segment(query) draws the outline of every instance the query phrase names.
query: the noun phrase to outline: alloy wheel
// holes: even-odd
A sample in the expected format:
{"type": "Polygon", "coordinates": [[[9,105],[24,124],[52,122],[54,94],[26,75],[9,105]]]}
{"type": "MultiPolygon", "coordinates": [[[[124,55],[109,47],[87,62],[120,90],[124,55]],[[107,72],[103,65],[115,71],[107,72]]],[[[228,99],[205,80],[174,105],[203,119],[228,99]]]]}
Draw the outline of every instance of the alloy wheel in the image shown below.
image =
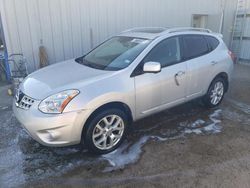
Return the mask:
{"type": "Polygon", "coordinates": [[[210,97],[211,101],[211,102],[213,105],[217,105],[221,100],[223,96],[224,92],[224,86],[222,82],[220,81],[219,81],[214,84],[214,88],[212,89],[210,97]]]}
{"type": "Polygon", "coordinates": [[[121,139],[123,135],[125,126],[124,127],[124,122],[120,116],[116,115],[108,115],[104,117],[95,125],[95,126],[93,130],[92,137],[93,142],[96,147],[102,150],[106,150],[110,149],[116,145],[121,139]]]}

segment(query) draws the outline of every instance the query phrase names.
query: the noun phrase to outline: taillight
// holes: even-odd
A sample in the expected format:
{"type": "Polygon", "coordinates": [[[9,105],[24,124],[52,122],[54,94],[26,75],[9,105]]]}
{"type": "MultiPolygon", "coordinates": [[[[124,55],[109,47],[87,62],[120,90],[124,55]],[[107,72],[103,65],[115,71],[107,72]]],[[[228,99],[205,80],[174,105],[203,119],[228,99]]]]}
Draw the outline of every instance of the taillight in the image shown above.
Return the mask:
{"type": "Polygon", "coordinates": [[[234,63],[236,63],[236,57],[233,52],[232,53],[229,49],[228,53],[234,63]]]}

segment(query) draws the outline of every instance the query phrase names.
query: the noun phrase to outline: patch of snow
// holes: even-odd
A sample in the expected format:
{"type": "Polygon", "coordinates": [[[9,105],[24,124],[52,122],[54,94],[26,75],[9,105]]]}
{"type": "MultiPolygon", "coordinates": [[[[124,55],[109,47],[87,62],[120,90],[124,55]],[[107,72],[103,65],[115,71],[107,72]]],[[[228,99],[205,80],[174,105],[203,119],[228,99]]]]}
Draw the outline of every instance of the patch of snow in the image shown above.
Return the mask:
{"type": "Polygon", "coordinates": [[[112,152],[104,155],[102,155],[102,158],[108,161],[112,167],[108,167],[104,169],[104,172],[111,171],[122,168],[126,165],[129,164],[136,162],[139,158],[140,155],[142,151],[142,147],[150,138],[150,136],[143,136],[145,137],[141,137],[140,140],[131,146],[129,145],[131,144],[126,143],[120,146],[119,148],[112,152]]]}
{"type": "Polygon", "coordinates": [[[247,114],[250,114],[250,105],[243,103],[230,99],[229,100],[233,106],[247,114]]]}
{"type": "Polygon", "coordinates": [[[185,127],[185,131],[183,131],[187,134],[191,134],[192,133],[196,134],[209,133],[215,133],[213,134],[219,133],[221,132],[222,126],[218,125],[222,122],[220,121],[222,120],[218,119],[220,117],[222,110],[219,109],[213,112],[213,113],[209,115],[210,122],[207,122],[201,119],[199,119],[194,122],[190,124],[186,125],[182,123],[182,124],[180,125],[185,127]]]}
{"type": "Polygon", "coordinates": [[[242,113],[236,109],[237,110],[233,110],[229,108],[225,108],[223,111],[223,117],[225,117],[227,119],[235,122],[235,121],[240,123],[241,124],[250,125],[250,120],[249,115],[247,115],[243,113],[242,113]]]}
{"type": "Polygon", "coordinates": [[[206,123],[204,120],[200,119],[196,120],[196,121],[192,123],[190,127],[194,128],[198,128],[197,127],[202,125],[206,123]]]}

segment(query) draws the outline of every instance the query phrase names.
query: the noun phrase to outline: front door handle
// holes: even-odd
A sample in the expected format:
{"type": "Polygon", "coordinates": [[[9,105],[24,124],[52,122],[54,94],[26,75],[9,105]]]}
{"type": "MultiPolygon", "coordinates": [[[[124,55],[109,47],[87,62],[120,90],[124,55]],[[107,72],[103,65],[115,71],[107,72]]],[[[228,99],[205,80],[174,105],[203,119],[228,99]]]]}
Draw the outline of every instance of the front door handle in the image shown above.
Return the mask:
{"type": "Polygon", "coordinates": [[[184,75],[186,73],[184,71],[180,71],[176,73],[175,76],[175,82],[178,87],[180,84],[178,80],[178,77],[184,75]]]}

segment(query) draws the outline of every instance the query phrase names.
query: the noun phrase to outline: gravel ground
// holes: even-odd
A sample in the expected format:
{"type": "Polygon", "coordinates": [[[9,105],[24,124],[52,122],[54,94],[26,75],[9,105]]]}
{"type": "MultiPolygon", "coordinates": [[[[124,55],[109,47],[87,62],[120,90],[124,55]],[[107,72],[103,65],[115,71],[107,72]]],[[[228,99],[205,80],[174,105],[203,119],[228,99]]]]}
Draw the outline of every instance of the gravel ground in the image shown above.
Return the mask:
{"type": "Polygon", "coordinates": [[[250,66],[236,65],[233,80],[230,89],[221,105],[216,109],[207,109],[203,107],[199,100],[193,101],[139,121],[134,124],[134,129],[122,146],[113,153],[101,156],[94,156],[76,146],[61,148],[50,148],[42,146],[30,138],[21,127],[13,115],[11,108],[12,98],[6,95],[8,86],[0,86],[0,124],[1,128],[0,137],[0,187],[126,187],[234,187],[250,187],[250,70],[250,66]]]}

